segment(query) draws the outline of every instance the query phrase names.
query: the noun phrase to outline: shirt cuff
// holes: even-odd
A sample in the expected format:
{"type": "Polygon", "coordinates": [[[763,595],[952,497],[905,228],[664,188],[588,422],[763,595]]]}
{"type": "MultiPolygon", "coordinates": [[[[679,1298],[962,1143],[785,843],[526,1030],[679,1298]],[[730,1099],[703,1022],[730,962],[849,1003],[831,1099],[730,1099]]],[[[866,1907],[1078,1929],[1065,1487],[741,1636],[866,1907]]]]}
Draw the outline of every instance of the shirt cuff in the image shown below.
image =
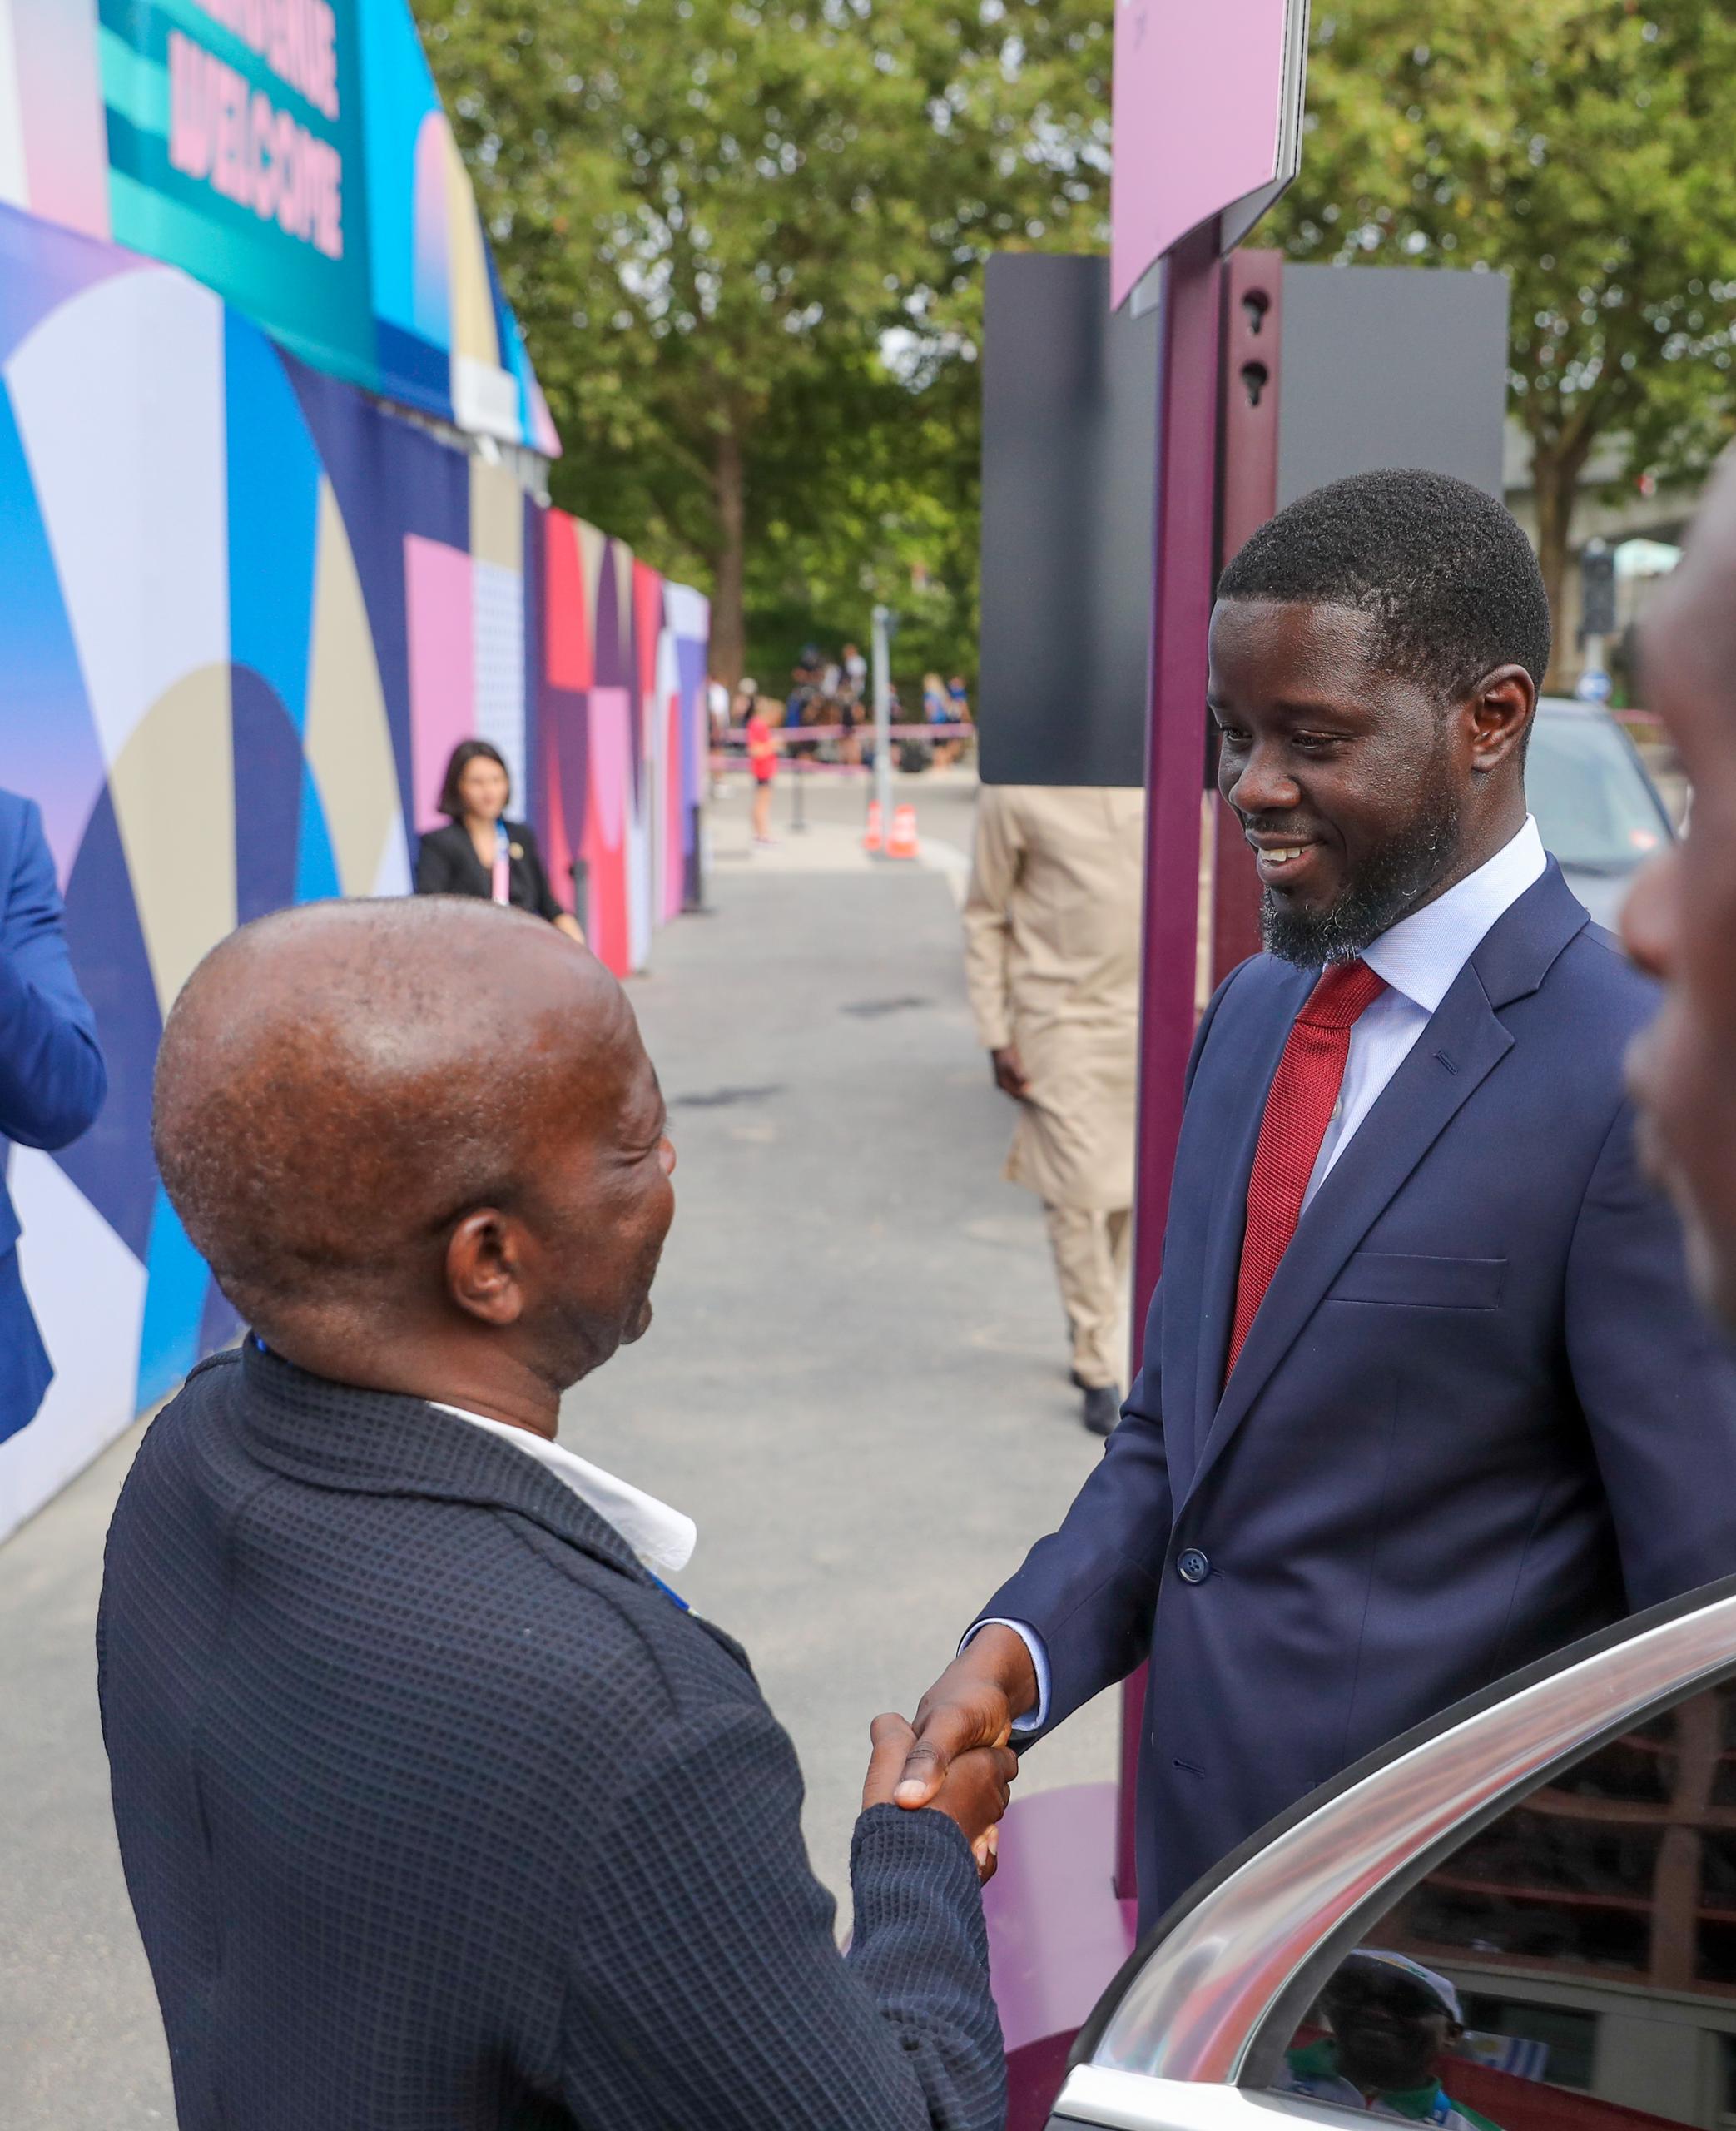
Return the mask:
{"type": "Polygon", "coordinates": [[[1045,1645],[1040,1635],[1026,1623],[999,1617],[989,1617],[975,1622],[961,1640],[959,1648],[960,1655],[979,1632],[989,1625],[1004,1626],[1017,1634],[1024,1643],[1031,1658],[1038,1687],[1038,1701],[1034,1710],[1014,1721],[1010,1726],[1014,1736],[1030,1735],[1042,1729],[1048,1721],[1050,1698],[1050,1674],[1045,1645]]]}

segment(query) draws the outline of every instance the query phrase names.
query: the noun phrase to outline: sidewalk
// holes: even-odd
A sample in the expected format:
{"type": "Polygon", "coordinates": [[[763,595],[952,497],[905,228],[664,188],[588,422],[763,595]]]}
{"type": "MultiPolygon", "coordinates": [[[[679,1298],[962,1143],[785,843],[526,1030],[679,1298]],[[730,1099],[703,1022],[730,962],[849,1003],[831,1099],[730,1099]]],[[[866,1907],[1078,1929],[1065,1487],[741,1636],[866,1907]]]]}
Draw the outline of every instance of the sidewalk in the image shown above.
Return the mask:
{"type": "MultiPolygon", "coordinates": [[[[659,936],[653,972],[631,991],[672,1108],[679,1205],[647,1337],[568,1398],[563,1439],[696,1516],[702,1536],[682,1593],[746,1642],[768,1698],[794,1738],[808,1781],[806,1830],[816,1870],[841,1892],[872,1714],[912,1706],[975,1607],[1061,1511],[1099,1453],[1079,1428],[1037,1204],[999,1179],[1009,1125],[965,1013],[955,908],[973,787],[954,773],[900,782],[918,807],[923,861],[876,867],[860,856],[861,785],[810,792],[808,835],[786,836],[790,793],[779,790],[775,851],[749,855],[740,781],[714,810],[713,915],[687,919],[659,936]]],[[[129,1437],[0,1552],[0,2120],[8,2131],[123,2131],[172,2121],[160,2029],[115,1856],[94,1701],[91,1637],[103,1527],[135,1439],[129,1437]]],[[[1019,1791],[1112,1773],[1116,1715],[1109,1696],[1030,1756],[1019,1791]]]]}

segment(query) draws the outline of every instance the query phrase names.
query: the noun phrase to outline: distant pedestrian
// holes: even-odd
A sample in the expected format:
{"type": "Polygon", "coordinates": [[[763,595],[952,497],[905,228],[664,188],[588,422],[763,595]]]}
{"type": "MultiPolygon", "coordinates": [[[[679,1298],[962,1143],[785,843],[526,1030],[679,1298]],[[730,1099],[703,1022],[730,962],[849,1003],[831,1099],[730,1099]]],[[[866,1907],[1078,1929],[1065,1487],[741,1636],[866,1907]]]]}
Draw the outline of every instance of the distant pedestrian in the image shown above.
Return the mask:
{"type": "Polygon", "coordinates": [[[1084,1425],[1107,1435],[1118,1412],[1130,1271],[1144,799],[1137,790],[985,786],[980,796],[972,877],[964,913],[970,1001],[997,1085],[1020,1105],[1005,1174],[1042,1198],[1070,1339],[1074,1381],[1084,1393],[1084,1425]]]}
{"type": "Polygon", "coordinates": [[[866,693],[868,678],[867,661],[856,645],[852,643],[843,646],[841,662],[847,681],[860,699],[866,693]]]}
{"type": "Polygon", "coordinates": [[[948,739],[936,748],[936,765],[946,767],[960,758],[965,748],[964,728],[971,722],[969,699],[962,676],[955,675],[945,685],[946,722],[957,728],[959,738],[948,739]]]}
{"type": "Polygon", "coordinates": [[[549,885],[533,834],[527,822],[506,818],[511,781],[501,753],[489,742],[474,739],[460,742],[449,759],[437,804],[449,824],[421,837],[414,884],[416,893],[469,895],[524,909],[543,916],[582,946],[585,937],[575,917],[559,905],[549,885]]]}
{"type": "Polygon", "coordinates": [[[754,782],[751,816],[753,842],[759,848],[769,847],[773,841],[771,833],[771,805],[776,767],[777,746],[756,698],[751,706],[746,724],[748,759],[754,782]]]}
{"type": "Polygon", "coordinates": [[[711,792],[714,799],[721,795],[722,758],[730,726],[732,698],[729,689],[714,676],[708,678],[707,689],[711,792]]]}
{"type": "Polygon", "coordinates": [[[35,802],[0,789],[0,1441],[23,1428],[33,1418],[54,1373],[21,1280],[17,1246],[22,1229],[5,1184],[8,1142],[50,1151],[66,1145],[91,1126],[106,1099],[107,1077],[93,1016],[72,971],[62,930],[62,907],[52,857],[35,802]]]}

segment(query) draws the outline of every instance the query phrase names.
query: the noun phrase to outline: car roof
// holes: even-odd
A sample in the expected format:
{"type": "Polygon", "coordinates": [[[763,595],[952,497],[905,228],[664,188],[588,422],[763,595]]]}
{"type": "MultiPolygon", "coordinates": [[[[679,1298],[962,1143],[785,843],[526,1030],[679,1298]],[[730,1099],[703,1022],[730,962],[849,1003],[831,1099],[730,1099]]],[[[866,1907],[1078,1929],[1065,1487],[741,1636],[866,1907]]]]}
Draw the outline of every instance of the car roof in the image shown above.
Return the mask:
{"type": "Polygon", "coordinates": [[[1538,698],[1537,708],[1540,713],[1545,712],[1607,723],[1616,723],[1615,713],[1605,705],[1555,696],[1542,696],[1538,698]]]}

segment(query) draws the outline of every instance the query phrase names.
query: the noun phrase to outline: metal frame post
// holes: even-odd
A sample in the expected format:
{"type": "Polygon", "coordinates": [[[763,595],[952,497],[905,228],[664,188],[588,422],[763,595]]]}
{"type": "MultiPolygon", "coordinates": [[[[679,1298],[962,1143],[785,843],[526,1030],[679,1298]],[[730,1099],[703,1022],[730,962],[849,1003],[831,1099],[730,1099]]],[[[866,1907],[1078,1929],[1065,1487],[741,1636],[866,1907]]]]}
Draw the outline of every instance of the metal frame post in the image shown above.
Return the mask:
{"type": "MultiPolygon", "coordinates": [[[[1194,1029],[1208,625],[1215,577],[1221,367],[1223,270],[1216,219],[1187,236],[1166,257],[1162,290],[1153,549],[1154,573],[1147,769],[1148,805],[1135,1200],[1133,1322],[1138,1339],[1160,1272],[1165,1215],[1183,1109],[1185,1072],[1194,1029]]],[[[1145,1697],[1143,1668],[1124,1686],[1115,1891],[1124,1900],[1136,1893],[1136,1772],[1145,1697]]]]}
{"type": "MultiPolygon", "coordinates": [[[[1219,491],[1218,564],[1220,569],[1277,510],[1282,335],[1282,256],[1273,250],[1233,252],[1225,263],[1223,286],[1222,458],[1219,491]]],[[[1261,889],[1255,862],[1228,807],[1214,797],[1210,972],[1213,988],[1237,964],[1261,949],[1261,889]]],[[[1210,773],[1215,775],[1215,741],[1210,773]]]]}
{"type": "Polygon", "coordinates": [[[875,725],[875,792],[881,810],[882,838],[890,837],[892,809],[892,768],[890,753],[890,610],[882,604],[873,607],[871,644],[873,705],[875,725]]]}

